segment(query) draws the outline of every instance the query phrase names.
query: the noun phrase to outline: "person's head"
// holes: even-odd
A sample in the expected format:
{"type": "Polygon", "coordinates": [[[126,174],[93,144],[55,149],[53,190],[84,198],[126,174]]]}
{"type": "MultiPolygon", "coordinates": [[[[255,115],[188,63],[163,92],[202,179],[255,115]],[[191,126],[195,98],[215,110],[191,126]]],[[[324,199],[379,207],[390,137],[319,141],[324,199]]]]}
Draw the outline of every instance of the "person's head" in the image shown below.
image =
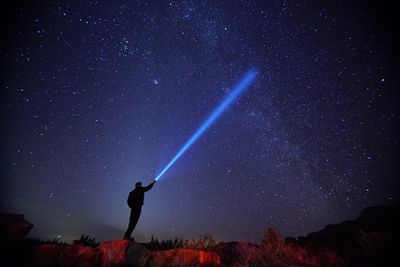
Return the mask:
{"type": "Polygon", "coordinates": [[[137,182],[135,185],[136,188],[141,188],[142,187],[142,183],[141,182],[137,182]]]}

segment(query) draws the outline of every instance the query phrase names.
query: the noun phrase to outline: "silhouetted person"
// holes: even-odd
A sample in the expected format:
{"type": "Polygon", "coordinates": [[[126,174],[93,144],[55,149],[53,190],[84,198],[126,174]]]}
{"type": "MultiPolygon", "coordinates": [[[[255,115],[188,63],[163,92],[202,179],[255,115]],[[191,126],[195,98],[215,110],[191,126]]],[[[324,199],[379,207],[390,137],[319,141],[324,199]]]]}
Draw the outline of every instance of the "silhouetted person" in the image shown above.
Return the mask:
{"type": "Polygon", "coordinates": [[[150,190],[153,186],[156,181],[154,181],[149,185],[143,188],[141,182],[137,182],[135,186],[135,189],[130,192],[129,195],[127,202],[128,202],[128,205],[131,209],[129,224],[128,228],[124,236],[124,239],[129,240],[134,240],[131,236],[132,233],[139,219],[141,213],[141,209],[144,201],[144,193],[150,190]]]}

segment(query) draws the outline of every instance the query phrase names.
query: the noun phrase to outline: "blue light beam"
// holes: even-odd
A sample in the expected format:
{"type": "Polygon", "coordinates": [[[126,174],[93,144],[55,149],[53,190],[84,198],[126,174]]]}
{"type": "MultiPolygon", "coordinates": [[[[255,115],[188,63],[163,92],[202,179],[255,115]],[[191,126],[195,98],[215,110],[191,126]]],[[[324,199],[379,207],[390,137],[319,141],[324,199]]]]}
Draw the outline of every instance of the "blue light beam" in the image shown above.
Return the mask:
{"type": "Polygon", "coordinates": [[[248,71],[234,88],[217,107],[203,123],[172,159],[166,166],[158,175],[155,179],[156,181],[177,161],[193,144],[199,137],[205,133],[205,132],[217,119],[232,103],[233,101],[247,89],[248,89],[255,80],[258,73],[256,69],[252,69],[248,71]]]}

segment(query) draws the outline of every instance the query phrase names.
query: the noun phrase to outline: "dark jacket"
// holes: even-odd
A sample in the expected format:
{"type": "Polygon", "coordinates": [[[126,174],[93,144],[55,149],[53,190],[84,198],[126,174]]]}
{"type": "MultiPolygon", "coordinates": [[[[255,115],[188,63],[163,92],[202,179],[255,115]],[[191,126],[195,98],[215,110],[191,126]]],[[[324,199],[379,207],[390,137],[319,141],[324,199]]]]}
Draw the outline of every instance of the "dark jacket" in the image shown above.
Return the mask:
{"type": "Polygon", "coordinates": [[[130,208],[139,207],[143,205],[144,201],[144,193],[148,191],[153,187],[154,183],[151,183],[151,184],[145,187],[137,187],[129,193],[129,196],[127,201],[130,208]]]}

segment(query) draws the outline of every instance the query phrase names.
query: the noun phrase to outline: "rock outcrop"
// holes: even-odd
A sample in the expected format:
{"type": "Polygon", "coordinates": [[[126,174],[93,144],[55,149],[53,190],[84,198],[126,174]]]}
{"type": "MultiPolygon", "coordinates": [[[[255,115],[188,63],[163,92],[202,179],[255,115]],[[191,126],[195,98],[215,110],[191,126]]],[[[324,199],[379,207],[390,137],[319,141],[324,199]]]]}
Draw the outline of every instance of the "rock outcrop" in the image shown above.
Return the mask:
{"type": "MultiPolygon", "coordinates": [[[[395,258],[397,247],[397,243],[400,237],[400,206],[377,206],[364,209],[356,220],[347,221],[337,224],[327,225],[323,230],[309,234],[305,237],[299,237],[297,241],[298,245],[314,248],[329,248],[334,250],[347,259],[350,264],[358,266],[384,266],[381,264],[392,264],[397,261],[400,264],[399,260],[395,258]]],[[[289,240],[293,243],[293,238],[289,240]]]]}
{"type": "Polygon", "coordinates": [[[214,252],[202,251],[195,250],[189,249],[174,249],[170,250],[154,252],[149,260],[148,264],[146,266],[158,267],[161,266],[174,266],[178,267],[191,266],[217,266],[221,265],[221,260],[218,254],[214,252]]]}
{"type": "Polygon", "coordinates": [[[82,245],[53,244],[41,244],[33,247],[32,266],[51,267],[61,266],[66,267],[72,266],[77,267],[95,267],[99,266],[100,259],[101,253],[91,247],[82,245]]]}
{"type": "Polygon", "coordinates": [[[1,261],[0,264],[4,266],[23,265],[23,260],[24,254],[28,253],[20,246],[28,232],[32,229],[33,225],[24,219],[24,215],[20,214],[6,214],[2,213],[4,214],[0,214],[0,257],[1,261]]]}
{"type": "Polygon", "coordinates": [[[154,252],[152,252],[147,249],[142,245],[134,242],[129,242],[129,244],[127,247],[125,255],[126,255],[125,263],[134,266],[148,266],[148,263],[150,256],[151,258],[154,252]]]}
{"type": "Polygon", "coordinates": [[[221,264],[221,260],[217,253],[212,252],[184,249],[176,249],[161,251],[150,251],[142,245],[135,242],[123,240],[116,240],[114,241],[107,241],[102,243],[95,249],[87,246],[79,245],[55,244],[41,244],[34,247],[33,266],[44,267],[66,266],[87,267],[107,267],[138,266],[155,267],[164,266],[178,267],[189,266],[217,266],[221,264]]]}
{"type": "Polygon", "coordinates": [[[97,248],[97,250],[101,253],[101,257],[99,266],[104,267],[115,267],[120,266],[124,264],[126,260],[125,253],[129,244],[129,241],[123,240],[116,240],[114,241],[107,241],[100,244],[97,248]]]}
{"type": "Polygon", "coordinates": [[[34,225],[25,220],[24,215],[20,214],[0,214],[0,235],[1,239],[0,241],[1,249],[15,247],[28,233],[33,227],[34,225]]]}

